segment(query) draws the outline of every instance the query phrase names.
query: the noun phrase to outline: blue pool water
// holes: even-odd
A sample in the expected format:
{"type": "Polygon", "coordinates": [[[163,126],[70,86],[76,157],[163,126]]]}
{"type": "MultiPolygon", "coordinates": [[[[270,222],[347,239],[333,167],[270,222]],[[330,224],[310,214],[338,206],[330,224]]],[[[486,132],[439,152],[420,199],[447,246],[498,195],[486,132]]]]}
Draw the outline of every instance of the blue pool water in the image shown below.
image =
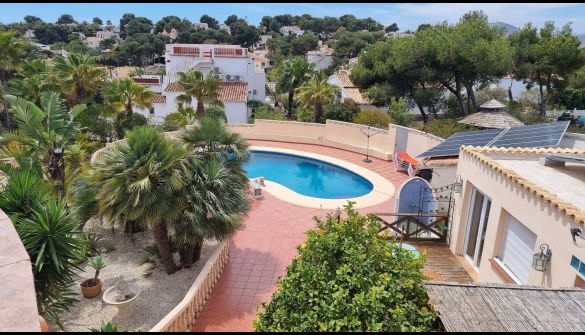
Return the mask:
{"type": "Polygon", "coordinates": [[[300,156],[264,151],[252,151],[250,159],[244,166],[249,178],[263,177],[267,180],[278,183],[302,195],[319,198],[332,199],[344,199],[362,196],[372,191],[373,185],[366,179],[344,168],[322,161],[300,156]]]}

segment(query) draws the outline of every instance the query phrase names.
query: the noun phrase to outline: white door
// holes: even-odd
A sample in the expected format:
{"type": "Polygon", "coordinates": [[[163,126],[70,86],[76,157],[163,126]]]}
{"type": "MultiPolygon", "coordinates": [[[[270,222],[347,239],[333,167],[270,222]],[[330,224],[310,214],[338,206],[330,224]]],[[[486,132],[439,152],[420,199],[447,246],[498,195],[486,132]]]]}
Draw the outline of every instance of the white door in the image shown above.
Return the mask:
{"type": "Polygon", "coordinates": [[[480,266],[487,224],[491,205],[491,200],[486,196],[474,187],[469,208],[468,220],[466,230],[466,235],[464,249],[464,254],[466,258],[477,270],[480,266]]]}
{"type": "Polygon", "coordinates": [[[502,250],[501,260],[508,268],[519,280],[523,284],[527,284],[532,262],[537,236],[515,218],[511,215],[508,215],[507,225],[505,233],[505,237],[502,250]]]}

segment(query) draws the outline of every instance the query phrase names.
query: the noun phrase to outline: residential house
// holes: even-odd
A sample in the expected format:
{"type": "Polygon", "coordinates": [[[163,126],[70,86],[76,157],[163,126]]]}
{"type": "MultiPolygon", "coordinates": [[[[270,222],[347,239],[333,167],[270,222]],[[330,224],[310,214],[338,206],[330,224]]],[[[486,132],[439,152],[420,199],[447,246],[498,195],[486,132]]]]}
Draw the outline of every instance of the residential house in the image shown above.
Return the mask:
{"type": "Polygon", "coordinates": [[[47,45],[39,43],[33,43],[31,44],[41,49],[42,50],[51,50],[49,45],[47,45]]]}
{"type": "Polygon", "coordinates": [[[202,29],[206,30],[211,29],[208,25],[207,23],[194,23],[194,25],[200,29],[202,29]]]}
{"type": "MultiPolygon", "coordinates": [[[[140,83],[148,86],[153,91],[158,93],[157,97],[153,102],[153,107],[149,110],[140,110],[144,115],[151,118],[153,123],[162,123],[165,117],[177,109],[176,97],[184,93],[184,89],[178,82],[178,72],[186,72],[192,69],[197,69],[205,75],[212,74],[220,78],[222,82],[219,93],[219,99],[223,102],[226,115],[229,123],[247,123],[250,115],[246,101],[253,100],[265,101],[265,74],[263,68],[257,68],[252,54],[248,50],[237,45],[189,44],[167,44],[165,52],[165,74],[160,81],[155,82],[154,78],[137,78],[140,83]]],[[[191,105],[196,107],[196,100],[191,105]]]]}
{"type": "Polygon", "coordinates": [[[227,25],[222,23],[221,25],[220,23],[219,29],[222,30],[226,31],[230,36],[231,34],[231,28],[227,25]]]}
{"type": "Polygon", "coordinates": [[[103,30],[101,31],[97,31],[96,33],[96,37],[100,38],[103,40],[110,38],[119,39],[120,37],[118,33],[111,31],[107,30],[103,30]]]}
{"type": "Polygon", "coordinates": [[[280,28],[279,31],[282,35],[287,36],[291,34],[294,34],[299,36],[304,34],[304,31],[299,28],[301,27],[297,26],[284,26],[280,28]]]}
{"type": "Polygon", "coordinates": [[[315,64],[315,70],[324,70],[330,67],[333,63],[333,55],[334,49],[330,48],[326,45],[322,45],[316,50],[308,51],[306,56],[309,63],[315,64]]]}
{"type": "Polygon", "coordinates": [[[349,77],[350,72],[346,70],[339,70],[329,77],[328,82],[333,85],[340,87],[340,93],[338,97],[338,100],[342,101],[348,98],[358,104],[361,110],[368,109],[376,109],[377,107],[373,106],[370,101],[365,95],[361,93],[358,87],[353,83],[349,77]]]}
{"type": "Polygon", "coordinates": [[[166,29],[162,29],[164,30],[161,32],[162,35],[167,36],[172,40],[176,40],[178,36],[178,31],[174,28],[172,28],[169,33],[168,31],[167,33],[166,29]]]}
{"type": "Polygon", "coordinates": [[[261,50],[266,48],[267,46],[267,41],[273,37],[270,35],[260,35],[259,40],[253,44],[253,49],[257,49],[261,50]]]}
{"type": "Polygon", "coordinates": [[[253,53],[252,57],[254,58],[256,68],[265,70],[271,67],[272,65],[272,61],[268,58],[268,54],[269,54],[268,50],[255,50],[253,53]]]}
{"type": "Polygon", "coordinates": [[[469,265],[470,271],[476,282],[508,283],[520,285],[535,285],[553,288],[574,287],[585,288],[585,150],[572,148],[504,148],[463,146],[460,152],[456,172],[462,183],[461,193],[455,194],[453,217],[450,229],[449,245],[452,252],[462,257],[462,261],[469,265]],[[544,259],[545,269],[535,262],[539,259],[544,259]]]}
{"type": "Polygon", "coordinates": [[[34,30],[30,29],[27,29],[24,35],[25,38],[27,39],[31,39],[35,38],[34,30]]]}

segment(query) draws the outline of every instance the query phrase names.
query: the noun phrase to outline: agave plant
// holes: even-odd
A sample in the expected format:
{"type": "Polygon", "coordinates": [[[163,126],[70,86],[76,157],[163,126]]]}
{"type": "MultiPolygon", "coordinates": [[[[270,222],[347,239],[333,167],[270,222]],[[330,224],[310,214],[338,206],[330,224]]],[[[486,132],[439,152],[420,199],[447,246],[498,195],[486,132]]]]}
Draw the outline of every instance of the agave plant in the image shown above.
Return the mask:
{"type": "Polygon", "coordinates": [[[90,331],[93,332],[121,332],[118,327],[118,326],[111,323],[111,321],[104,323],[103,320],[99,329],[95,328],[90,328],[90,331]]]}

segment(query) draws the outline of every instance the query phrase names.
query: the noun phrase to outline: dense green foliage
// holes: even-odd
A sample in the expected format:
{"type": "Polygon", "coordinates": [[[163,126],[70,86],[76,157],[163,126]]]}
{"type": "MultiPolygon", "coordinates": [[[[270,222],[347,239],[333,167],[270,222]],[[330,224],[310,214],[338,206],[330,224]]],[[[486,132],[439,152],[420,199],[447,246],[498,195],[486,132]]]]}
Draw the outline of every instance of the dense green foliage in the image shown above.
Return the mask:
{"type": "Polygon", "coordinates": [[[262,107],[257,108],[252,116],[252,120],[258,119],[277,120],[286,120],[286,116],[283,114],[275,111],[264,106],[260,106],[262,107]]]}
{"type": "Polygon", "coordinates": [[[307,241],[298,248],[299,254],[287,269],[285,277],[279,281],[277,291],[270,302],[263,305],[265,309],[254,323],[255,331],[270,332],[288,331],[299,332],[336,331],[389,331],[394,332],[417,331],[429,331],[434,328],[436,315],[431,309],[426,292],[422,284],[425,277],[421,272],[425,258],[417,259],[408,251],[391,242],[378,238],[379,221],[373,216],[362,216],[350,205],[346,207],[347,218],[340,221],[329,216],[325,221],[315,217],[317,228],[307,232],[307,241]]]}
{"type": "Polygon", "coordinates": [[[381,110],[375,109],[367,109],[360,112],[354,117],[353,122],[359,124],[385,129],[387,129],[392,120],[387,112],[381,110]]]}

